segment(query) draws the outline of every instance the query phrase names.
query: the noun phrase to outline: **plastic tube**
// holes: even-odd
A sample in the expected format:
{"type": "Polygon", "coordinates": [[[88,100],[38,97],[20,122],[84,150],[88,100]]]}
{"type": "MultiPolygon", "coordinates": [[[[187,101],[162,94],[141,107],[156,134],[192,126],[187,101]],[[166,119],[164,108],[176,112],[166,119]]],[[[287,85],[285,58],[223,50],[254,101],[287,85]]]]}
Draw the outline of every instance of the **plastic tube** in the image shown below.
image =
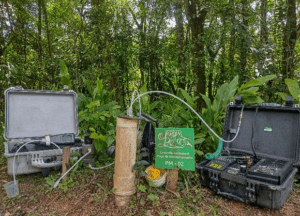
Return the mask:
{"type": "Polygon", "coordinates": [[[132,94],[131,102],[134,100],[135,92],[138,97],[139,101],[139,111],[141,115],[141,109],[142,111],[141,106],[140,96],[138,90],[134,90],[132,94]]]}
{"type": "Polygon", "coordinates": [[[158,91],[154,90],[156,91],[149,91],[144,93],[140,95],[132,101],[127,113],[130,114],[132,114],[132,106],[135,101],[141,97],[147,94],[155,93],[164,94],[168,95],[177,99],[186,105],[189,109],[195,113],[208,129],[220,140],[224,142],[229,143],[234,141],[238,135],[240,129],[240,125],[238,126],[236,135],[235,136],[232,140],[225,140],[223,139],[219,136],[213,130],[204,120],[190,105],[180,98],[170,93],[162,91],[158,91]]]}
{"type": "Polygon", "coordinates": [[[53,187],[56,188],[58,185],[61,179],[69,173],[81,160],[89,154],[92,152],[90,151],[88,152],[79,159],[68,171],[67,169],[67,172],[62,175],[56,182],[53,187]]]}
{"type": "MultiPolygon", "coordinates": [[[[142,112],[141,105],[140,96],[138,90],[134,90],[132,94],[131,103],[134,99],[135,94],[136,94],[138,99],[139,99],[139,110],[140,116],[142,112]]],[[[137,132],[139,132],[140,120],[138,121],[137,132]]]]}
{"type": "Polygon", "coordinates": [[[90,169],[94,170],[98,170],[106,168],[114,164],[116,162],[114,162],[110,164],[102,167],[92,167],[90,164],[89,167],[90,169]]]}
{"type": "MultiPolygon", "coordinates": [[[[22,148],[26,145],[34,142],[39,142],[42,140],[32,140],[22,145],[16,152],[14,156],[13,163],[13,174],[14,184],[16,184],[15,170],[14,168],[15,160],[16,156],[21,149],[22,148]]],[[[49,142],[54,145],[59,149],[61,150],[61,148],[59,146],[52,142],[49,142]]]]}

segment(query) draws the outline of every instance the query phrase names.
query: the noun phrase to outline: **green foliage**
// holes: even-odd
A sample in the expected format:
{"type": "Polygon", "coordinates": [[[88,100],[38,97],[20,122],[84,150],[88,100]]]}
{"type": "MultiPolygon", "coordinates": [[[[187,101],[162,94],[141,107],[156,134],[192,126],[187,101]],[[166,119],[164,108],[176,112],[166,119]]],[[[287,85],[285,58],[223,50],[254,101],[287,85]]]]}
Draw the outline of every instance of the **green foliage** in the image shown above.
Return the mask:
{"type": "Polygon", "coordinates": [[[298,102],[299,104],[299,100],[300,92],[299,85],[297,81],[290,79],[285,79],[285,82],[287,86],[290,93],[293,97],[297,104],[298,102]]]}
{"type": "Polygon", "coordinates": [[[267,76],[256,78],[258,79],[253,79],[242,85],[241,86],[238,91],[237,95],[241,95],[243,99],[243,103],[246,104],[260,104],[264,101],[263,100],[259,95],[259,86],[261,86],[268,82],[268,81],[272,80],[276,78],[276,75],[267,75],[267,76]]]}
{"type": "Polygon", "coordinates": [[[294,98],[294,102],[295,104],[299,104],[300,102],[300,90],[298,82],[295,80],[289,79],[285,79],[285,83],[288,89],[289,93],[289,94],[285,92],[278,92],[274,94],[278,96],[284,101],[285,101],[287,96],[291,96],[290,95],[294,98]]]}
{"type": "MultiPolygon", "coordinates": [[[[91,138],[95,139],[94,143],[96,151],[99,152],[104,149],[108,147],[113,143],[115,139],[116,121],[116,117],[121,114],[121,108],[116,102],[110,99],[114,95],[114,91],[109,91],[105,89],[102,80],[97,79],[95,88],[90,85],[90,82],[83,78],[83,81],[88,91],[88,96],[81,93],[78,96],[79,118],[79,122],[82,128],[86,130],[89,128],[91,131],[91,138]]],[[[84,134],[87,131],[83,131],[84,134]]]]}
{"type": "Polygon", "coordinates": [[[157,196],[154,194],[150,194],[146,197],[153,202],[155,201],[157,196]]]}
{"type": "Polygon", "coordinates": [[[67,66],[66,65],[64,61],[62,60],[60,60],[60,75],[59,75],[61,79],[61,83],[64,87],[64,85],[70,86],[68,87],[71,88],[71,82],[70,77],[67,66]]]}
{"type": "Polygon", "coordinates": [[[145,193],[146,191],[146,187],[145,186],[140,184],[139,186],[138,184],[138,188],[140,191],[145,193]]]}

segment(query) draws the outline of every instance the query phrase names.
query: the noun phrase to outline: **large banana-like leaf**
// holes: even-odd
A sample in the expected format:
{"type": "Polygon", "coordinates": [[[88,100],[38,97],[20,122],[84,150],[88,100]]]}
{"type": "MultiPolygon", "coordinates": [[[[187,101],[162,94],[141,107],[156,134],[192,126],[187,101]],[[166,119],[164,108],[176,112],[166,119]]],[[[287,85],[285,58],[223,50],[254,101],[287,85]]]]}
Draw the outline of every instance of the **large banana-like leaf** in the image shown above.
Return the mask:
{"type": "Polygon", "coordinates": [[[295,100],[299,100],[300,91],[298,82],[294,80],[290,79],[285,79],[285,82],[288,87],[289,91],[294,98],[295,100]]]}
{"type": "Polygon", "coordinates": [[[191,107],[194,109],[196,109],[196,104],[195,104],[193,99],[192,98],[184,89],[180,89],[183,96],[191,107]]]}

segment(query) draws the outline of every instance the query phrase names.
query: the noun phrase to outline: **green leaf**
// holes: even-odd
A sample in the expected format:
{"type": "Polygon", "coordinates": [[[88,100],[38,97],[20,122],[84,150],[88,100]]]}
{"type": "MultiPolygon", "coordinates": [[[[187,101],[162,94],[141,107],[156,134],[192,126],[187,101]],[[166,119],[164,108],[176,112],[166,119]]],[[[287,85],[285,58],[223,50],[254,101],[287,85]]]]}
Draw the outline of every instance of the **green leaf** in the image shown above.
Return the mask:
{"type": "Polygon", "coordinates": [[[256,92],[259,90],[259,87],[250,87],[252,88],[248,88],[246,91],[255,93],[256,92]]]}
{"type": "Polygon", "coordinates": [[[245,90],[244,91],[240,91],[238,94],[238,95],[243,96],[256,96],[256,93],[251,91],[245,90]]]}
{"type": "Polygon", "coordinates": [[[299,88],[299,85],[297,81],[290,79],[285,79],[285,82],[288,87],[289,91],[296,101],[297,99],[298,101],[300,92],[299,88]]]}
{"type": "Polygon", "coordinates": [[[262,85],[271,80],[277,77],[275,76],[277,75],[268,75],[266,76],[265,76],[257,78],[257,79],[260,83],[260,85],[262,85]]]}
{"type": "Polygon", "coordinates": [[[197,150],[195,150],[195,153],[200,156],[204,155],[203,151],[197,150]]]}
{"type": "Polygon", "coordinates": [[[194,109],[196,109],[197,108],[192,98],[184,89],[180,89],[183,96],[191,107],[194,109]]]}
{"type": "Polygon", "coordinates": [[[60,60],[60,72],[59,76],[61,77],[61,81],[62,85],[68,85],[69,87],[70,89],[71,87],[71,83],[70,76],[68,72],[68,69],[64,61],[62,60],[60,60]]]}
{"type": "Polygon", "coordinates": [[[154,201],[156,200],[156,195],[154,194],[149,194],[147,197],[149,200],[154,201]]]}
{"type": "Polygon", "coordinates": [[[159,212],[159,215],[164,216],[164,215],[168,215],[168,213],[166,212],[159,212]]]}
{"type": "Polygon", "coordinates": [[[97,90],[101,100],[102,98],[103,100],[103,83],[98,77],[97,82],[97,90]]]}
{"type": "Polygon", "coordinates": [[[94,142],[94,146],[97,152],[99,152],[104,149],[107,148],[107,143],[101,139],[95,139],[94,142]]]}
{"type": "Polygon", "coordinates": [[[277,95],[281,97],[281,99],[285,101],[286,99],[286,97],[290,96],[286,93],[281,92],[277,92],[277,93],[274,94],[277,95]]]}
{"type": "Polygon", "coordinates": [[[229,90],[227,97],[227,100],[225,101],[226,105],[231,99],[234,95],[237,89],[238,85],[238,74],[229,84],[228,90],[229,90]]]}
{"type": "Polygon", "coordinates": [[[143,185],[138,185],[138,189],[142,192],[146,192],[146,187],[143,185]]]}
{"type": "Polygon", "coordinates": [[[105,190],[101,184],[99,183],[97,183],[97,186],[103,190],[104,192],[105,190]]]}
{"type": "MultiPolygon", "coordinates": [[[[229,98],[228,96],[230,89],[230,85],[227,83],[226,83],[222,85],[218,90],[213,103],[213,110],[214,114],[216,114],[220,112],[225,107],[226,107],[230,99],[227,98],[229,98]]],[[[213,119],[213,116],[212,117],[213,119]]]]}
{"type": "Polygon", "coordinates": [[[211,109],[211,100],[205,95],[201,94],[201,96],[205,102],[208,109],[211,109]]]}
{"type": "Polygon", "coordinates": [[[244,96],[243,99],[242,98],[244,104],[250,105],[254,104],[258,104],[258,105],[262,103],[264,101],[258,96],[244,96]]]}
{"type": "Polygon", "coordinates": [[[82,76],[83,81],[87,88],[91,96],[94,98],[93,91],[89,81],[87,80],[83,77],[82,76]]]}
{"type": "Polygon", "coordinates": [[[203,143],[205,140],[205,138],[198,138],[200,139],[196,139],[194,143],[195,145],[203,143]]]}
{"type": "Polygon", "coordinates": [[[152,180],[149,180],[148,182],[149,186],[154,187],[155,187],[155,185],[152,180]]]}
{"type": "Polygon", "coordinates": [[[239,90],[242,90],[249,87],[254,86],[260,85],[260,81],[256,79],[253,79],[251,80],[246,83],[242,85],[241,86],[239,90]]]}
{"type": "Polygon", "coordinates": [[[260,77],[256,79],[253,79],[242,85],[239,90],[244,90],[242,89],[248,88],[253,86],[257,86],[262,85],[271,80],[277,77],[275,76],[277,75],[269,75],[261,77],[260,77]]]}
{"type": "Polygon", "coordinates": [[[201,138],[202,137],[203,138],[207,135],[203,133],[199,133],[195,135],[195,138],[201,138]]]}

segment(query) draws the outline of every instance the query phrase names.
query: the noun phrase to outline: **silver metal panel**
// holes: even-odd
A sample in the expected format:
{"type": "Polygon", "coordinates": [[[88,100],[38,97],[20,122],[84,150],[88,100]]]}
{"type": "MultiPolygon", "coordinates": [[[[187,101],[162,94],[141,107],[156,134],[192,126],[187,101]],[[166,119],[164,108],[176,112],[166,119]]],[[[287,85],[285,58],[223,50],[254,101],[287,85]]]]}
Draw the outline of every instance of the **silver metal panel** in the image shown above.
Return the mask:
{"type": "Polygon", "coordinates": [[[4,137],[7,139],[20,139],[36,137],[41,137],[47,134],[53,134],[73,133],[77,136],[79,132],[78,129],[77,102],[77,94],[72,91],[61,91],[63,92],[47,91],[21,90],[19,89],[11,88],[5,91],[5,132],[4,137]]]}

